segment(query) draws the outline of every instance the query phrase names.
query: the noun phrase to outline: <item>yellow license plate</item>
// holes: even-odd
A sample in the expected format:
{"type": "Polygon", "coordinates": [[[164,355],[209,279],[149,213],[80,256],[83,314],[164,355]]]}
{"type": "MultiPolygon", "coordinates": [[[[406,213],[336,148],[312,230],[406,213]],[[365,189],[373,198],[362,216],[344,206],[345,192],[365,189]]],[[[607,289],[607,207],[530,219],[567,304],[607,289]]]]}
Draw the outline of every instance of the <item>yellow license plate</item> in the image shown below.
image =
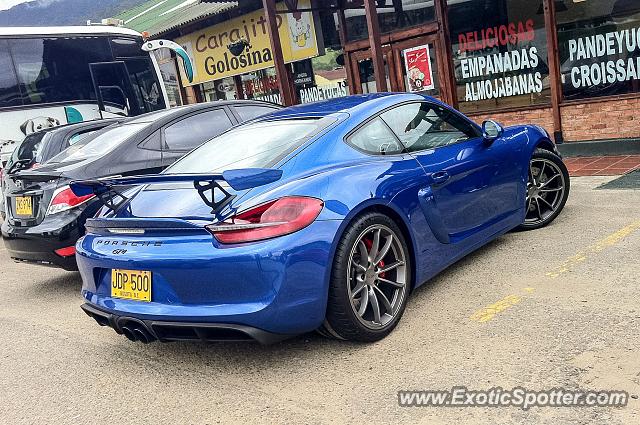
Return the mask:
{"type": "Polygon", "coordinates": [[[133,300],[151,302],[152,273],[148,271],[131,270],[113,269],[111,276],[111,296],[113,297],[133,300]]]}
{"type": "Polygon", "coordinates": [[[22,216],[33,216],[32,199],[29,195],[26,197],[16,197],[15,200],[16,210],[16,214],[22,216]]]}

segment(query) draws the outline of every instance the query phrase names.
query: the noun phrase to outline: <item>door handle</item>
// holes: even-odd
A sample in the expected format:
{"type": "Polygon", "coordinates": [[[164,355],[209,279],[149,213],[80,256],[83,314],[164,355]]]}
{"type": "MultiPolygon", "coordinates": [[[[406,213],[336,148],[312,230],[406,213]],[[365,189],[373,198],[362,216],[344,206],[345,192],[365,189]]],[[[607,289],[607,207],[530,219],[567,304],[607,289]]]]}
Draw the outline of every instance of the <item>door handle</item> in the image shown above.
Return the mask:
{"type": "Polygon", "coordinates": [[[431,174],[431,178],[434,183],[439,184],[446,182],[450,177],[450,175],[445,171],[440,171],[431,174]]]}

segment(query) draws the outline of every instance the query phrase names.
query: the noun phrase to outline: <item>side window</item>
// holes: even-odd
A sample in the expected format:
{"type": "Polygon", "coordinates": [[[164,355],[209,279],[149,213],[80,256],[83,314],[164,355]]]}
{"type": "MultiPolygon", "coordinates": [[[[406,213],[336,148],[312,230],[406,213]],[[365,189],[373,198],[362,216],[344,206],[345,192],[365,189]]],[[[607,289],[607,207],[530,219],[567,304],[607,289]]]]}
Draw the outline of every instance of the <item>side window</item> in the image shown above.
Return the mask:
{"type": "Polygon", "coordinates": [[[197,114],[181,120],[167,127],[164,131],[164,149],[175,151],[187,151],[220,134],[230,128],[232,124],[224,109],[217,109],[197,114]]]}
{"type": "Polygon", "coordinates": [[[149,136],[142,142],[138,146],[138,148],[146,150],[160,151],[162,150],[161,145],[161,133],[159,129],[149,136]]]}
{"type": "Polygon", "coordinates": [[[238,106],[234,108],[239,117],[242,122],[250,120],[259,116],[274,112],[278,109],[275,108],[262,106],[251,105],[246,106],[238,106]]]}
{"type": "Polygon", "coordinates": [[[386,124],[380,118],[376,118],[368,123],[347,139],[347,143],[362,151],[371,154],[377,155],[394,154],[401,153],[403,149],[399,144],[395,136],[386,124]]]}
{"type": "Polygon", "coordinates": [[[409,152],[413,152],[440,147],[468,140],[480,136],[474,126],[461,117],[445,108],[438,105],[426,103],[411,103],[392,109],[381,114],[382,119],[389,125],[409,152]]]}

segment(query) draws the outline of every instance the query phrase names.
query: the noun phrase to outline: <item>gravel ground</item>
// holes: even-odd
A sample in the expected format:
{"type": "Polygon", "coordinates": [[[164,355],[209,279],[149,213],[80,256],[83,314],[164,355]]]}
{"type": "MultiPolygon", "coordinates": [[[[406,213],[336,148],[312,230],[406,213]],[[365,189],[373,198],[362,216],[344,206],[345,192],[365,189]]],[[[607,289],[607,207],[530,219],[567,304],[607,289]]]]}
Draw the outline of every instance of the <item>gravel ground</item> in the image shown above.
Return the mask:
{"type": "Polygon", "coordinates": [[[532,423],[640,424],[640,298],[637,290],[640,274],[640,190],[593,190],[611,177],[573,178],[572,193],[564,213],[550,227],[532,232],[507,234],[452,267],[414,292],[399,327],[386,339],[371,346],[332,341],[310,333],[267,348],[256,344],[132,343],[107,328],[100,328],[80,310],[80,275],[12,262],[0,247],[0,424],[154,423],[159,424],[251,423],[350,423],[357,422],[447,424],[532,423]],[[476,390],[522,386],[536,391],[558,387],[592,389],[626,390],[632,395],[628,407],[533,408],[527,411],[514,407],[398,407],[398,390],[447,389],[460,384],[476,390]]]}

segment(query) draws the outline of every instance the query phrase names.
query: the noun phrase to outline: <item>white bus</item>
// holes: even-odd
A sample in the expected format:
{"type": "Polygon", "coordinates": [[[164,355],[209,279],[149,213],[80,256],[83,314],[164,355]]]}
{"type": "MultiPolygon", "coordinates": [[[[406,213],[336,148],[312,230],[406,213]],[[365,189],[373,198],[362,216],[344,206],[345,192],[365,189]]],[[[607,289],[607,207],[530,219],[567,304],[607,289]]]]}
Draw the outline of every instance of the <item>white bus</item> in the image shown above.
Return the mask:
{"type": "Polygon", "coordinates": [[[117,116],[132,116],[169,107],[168,100],[159,69],[153,53],[141,50],[144,42],[141,34],[127,28],[99,26],[40,27],[0,27],[0,151],[1,157],[0,168],[15,146],[28,134],[47,128],[63,124],[117,116]]]}

